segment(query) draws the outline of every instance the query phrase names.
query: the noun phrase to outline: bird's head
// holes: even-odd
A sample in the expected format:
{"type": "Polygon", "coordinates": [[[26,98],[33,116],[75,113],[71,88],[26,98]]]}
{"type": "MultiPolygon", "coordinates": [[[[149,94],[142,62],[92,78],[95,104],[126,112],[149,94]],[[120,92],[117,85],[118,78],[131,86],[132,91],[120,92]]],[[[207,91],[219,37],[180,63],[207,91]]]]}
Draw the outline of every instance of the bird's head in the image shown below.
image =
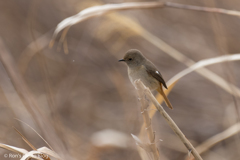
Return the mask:
{"type": "Polygon", "coordinates": [[[142,62],[143,64],[145,60],[146,62],[146,59],[140,51],[136,49],[132,49],[128,51],[127,51],[123,59],[120,59],[119,62],[123,62],[122,61],[126,63],[129,67],[136,67],[140,65],[142,65],[142,62]]]}

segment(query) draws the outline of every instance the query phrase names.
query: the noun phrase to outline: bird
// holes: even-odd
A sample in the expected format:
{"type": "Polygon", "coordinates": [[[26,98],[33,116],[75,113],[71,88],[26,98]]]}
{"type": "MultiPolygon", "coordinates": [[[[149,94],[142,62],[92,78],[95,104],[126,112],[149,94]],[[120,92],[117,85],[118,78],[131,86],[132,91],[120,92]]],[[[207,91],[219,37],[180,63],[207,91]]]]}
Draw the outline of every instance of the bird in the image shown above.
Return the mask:
{"type": "Polygon", "coordinates": [[[146,87],[148,87],[151,91],[156,90],[160,93],[164,100],[167,106],[171,109],[173,109],[173,108],[169,100],[165,94],[163,90],[163,86],[167,89],[168,89],[163,77],[160,72],[151,61],[146,58],[139,50],[135,49],[130,49],[125,53],[124,58],[119,60],[119,62],[124,62],[127,64],[128,68],[128,76],[132,84],[135,86],[134,84],[135,80],[140,79],[146,87]]]}

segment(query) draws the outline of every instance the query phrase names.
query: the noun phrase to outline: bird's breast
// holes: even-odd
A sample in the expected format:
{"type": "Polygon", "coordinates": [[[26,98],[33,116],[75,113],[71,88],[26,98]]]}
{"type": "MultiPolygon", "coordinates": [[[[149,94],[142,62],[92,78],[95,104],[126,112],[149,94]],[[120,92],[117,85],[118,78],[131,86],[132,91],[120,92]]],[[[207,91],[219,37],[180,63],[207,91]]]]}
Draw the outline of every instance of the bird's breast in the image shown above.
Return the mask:
{"type": "Polygon", "coordinates": [[[135,80],[140,79],[146,87],[147,87],[151,90],[153,90],[157,89],[160,85],[158,81],[159,80],[157,80],[153,77],[147,73],[146,69],[142,64],[142,66],[134,68],[130,68],[129,66],[128,71],[128,75],[131,82],[135,87],[134,81],[135,83],[135,80]]]}

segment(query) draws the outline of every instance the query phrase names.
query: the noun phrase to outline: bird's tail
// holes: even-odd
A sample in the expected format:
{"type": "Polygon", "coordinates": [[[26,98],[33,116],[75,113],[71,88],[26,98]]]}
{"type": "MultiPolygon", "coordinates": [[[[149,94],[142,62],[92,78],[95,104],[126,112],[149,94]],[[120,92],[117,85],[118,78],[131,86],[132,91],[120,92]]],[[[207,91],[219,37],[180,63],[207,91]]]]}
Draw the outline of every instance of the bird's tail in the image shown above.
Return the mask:
{"type": "Polygon", "coordinates": [[[160,85],[160,86],[157,90],[163,97],[164,100],[167,106],[171,109],[173,109],[173,108],[170,102],[164,92],[162,86],[161,82],[160,85]]]}

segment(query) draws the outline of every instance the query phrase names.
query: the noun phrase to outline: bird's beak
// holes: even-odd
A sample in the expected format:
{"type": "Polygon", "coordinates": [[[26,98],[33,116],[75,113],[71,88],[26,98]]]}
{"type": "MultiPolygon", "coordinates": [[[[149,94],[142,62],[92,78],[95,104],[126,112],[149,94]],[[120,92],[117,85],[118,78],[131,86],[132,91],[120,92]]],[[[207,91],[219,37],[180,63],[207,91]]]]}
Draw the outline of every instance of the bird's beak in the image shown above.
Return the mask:
{"type": "Polygon", "coordinates": [[[118,62],[125,61],[124,59],[120,59],[119,61],[118,59],[118,62]]]}

